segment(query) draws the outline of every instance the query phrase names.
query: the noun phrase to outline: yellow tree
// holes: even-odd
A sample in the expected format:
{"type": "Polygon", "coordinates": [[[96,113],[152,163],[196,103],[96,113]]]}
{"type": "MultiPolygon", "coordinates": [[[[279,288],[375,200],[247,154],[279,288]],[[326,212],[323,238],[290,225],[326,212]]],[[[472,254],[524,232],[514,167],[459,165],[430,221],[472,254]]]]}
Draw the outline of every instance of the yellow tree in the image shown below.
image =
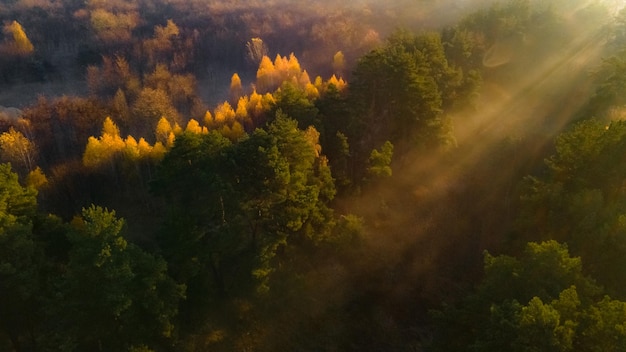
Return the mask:
{"type": "Polygon", "coordinates": [[[309,83],[304,87],[304,89],[305,95],[310,99],[312,100],[320,97],[318,96],[320,95],[318,90],[313,84],[309,83]]]}
{"type": "Polygon", "coordinates": [[[90,20],[92,28],[96,34],[97,37],[104,42],[114,44],[118,44],[130,41],[132,37],[132,31],[137,25],[138,21],[138,17],[137,13],[132,12],[116,14],[103,9],[96,9],[91,12],[90,20]]]}
{"type": "Polygon", "coordinates": [[[248,113],[247,109],[248,101],[248,97],[244,96],[245,97],[242,97],[238,100],[236,112],[236,116],[235,116],[237,121],[246,121],[248,118],[248,113]]]}
{"type": "Polygon", "coordinates": [[[161,117],[157,124],[155,132],[156,140],[164,144],[168,144],[167,143],[170,133],[172,133],[172,127],[170,123],[166,117],[161,117]]]}
{"type": "Polygon", "coordinates": [[[217,106],[214,112],[214,116],[215,122],[219,125],[229,122],[232,122],[235,118],[235,112],[232,107],[229,103],[225,101],[221,104],[217,106]]]}
{"type": "Polygon", "coordinates": [[[195,119],[190,119],[186,126],[185,131],[186,132],[198,134],[200,134],[203,132],[202,128],[199,124],[195,119]]]}
{"type": "Polygon", "coordinates": [[[103,123],[102,134],[99,138],[89,137],[88,142],[83,157],[83,164],[89,168],[99,168],[106,164],[110,165],[113,172],[115,172],[115,164],[114,159],[116,154],[122,151],[126,146],[126,144],[119,134],[119,130],[116,124],[108,116],[103,123]]]}
{"type": "Polygon", "coordinates": [[[0,149],[3,159],[10,162],[15,165],[23,167],[27,171],[32,171],[36,155],[36,149],[34,144],[20,132],[11,127],[8,132],[5,132],[0,135],[0,149]]]}
{"type": "Polygon", "coordinates": [[[138,143],[135,138],[129,135],[124,141],[125,145],[123,149],[124,158],[132,162],[135,162],[139,160],[141,156],[140,151],[138,145],[138,143]]]}
{"type": "Polygon", "coordinates": [[[7,38],[4,47],[10,54],[17,56],[26,56],[32,54],[34,51],[34,47],[28,38],[21,24],[16,21],[12,21],[12,22],[4,26],[3,31],[7,38]]]}
{"type": "Polygon", "coordinates": [[[208,109],[205,113],[204,118],[204,126],[209,129],[211,129],[215,127],[215,121],[210,111],[208,109]]]}
{"type": "Polygon", "coordinates": [[[41,167],[37,167],[32,171],[30,171],[26,177],[25,182],[26,186],[32,187],[38,190],[42,190],[48,183],[47,177],[40,168],[41,167]]]}
{"type": "Polygon", "coordinates": [[[344,72],[346,64],[345,63],[345,59],[344,55],[341,51],[337,51],[333,57],[333,69],[335,74],[339,76],[342,76],[344,72]]]}
{"type": "Polygon", "coordinates": [[[300,75],[298,81],[298,85],[303,88],[307,86],[307,84],[311,84],[310,77],[305,69],[300,75]]]}
{"type": "Polygon", "coordinates": [[[230,89],[230,101],[233,105],[243,94],[243,90],[241,80],[238,74],[234,73],[231,78],[230,89]]]}
{"type": "Polygon", "coordinates": [[[287,74],[289,67],[289,60],[287,57],[283,57],[279,54],[277,54],[274,60],[274,65],[276,74],[277,74],[279,80],[278,82],[279,84],[287,78],[287,74]]]}
{"type": "Polygon", "coordinates": [[[294,54],[292,52],[287,60],[287,65],[286,69],[288,78],[296,77],[300,77],[302,70],[298,60],[294,54]]]}
{"type": "Polygon", "coordinates": [[[173,51],[174,48],[173,39],[178,36],[180,32],[178,27],[172,20],[168,20],[166,26],[162,26],[158,25],[154,27],[154,37],[145,41],[144,44],[144,49],[147,55],[150,65],[155,65],[159,62],[172,62],[175,55],[173,51]]]}
{"type": "Polygon", "coordinates": [[[334,75],[332,75],[332,77],[327,81],[325,89],[326,88],[331,84],[335,86],[335,87],[338,91],[342,91],[346,88],[347,84],[342,78],[338,78],[334,75]]]}
{"type": "Polygon", "coordinates": [[[153,147],[142,137],[138,142],[137,144],[137,148],[139,153],[140,158],[147,158],[151,155],[153,147]]]}
{"type": "Polygon", "coordinates": [[[277,85],[275,77],[276,75],[276,70],[274,65],[271,60],[267,56],[263,56],[260,62],[259,67],[257,71],[256,78],[256,86],[259,91],[264,92],[268,91],[273,88],[277,85]]]}

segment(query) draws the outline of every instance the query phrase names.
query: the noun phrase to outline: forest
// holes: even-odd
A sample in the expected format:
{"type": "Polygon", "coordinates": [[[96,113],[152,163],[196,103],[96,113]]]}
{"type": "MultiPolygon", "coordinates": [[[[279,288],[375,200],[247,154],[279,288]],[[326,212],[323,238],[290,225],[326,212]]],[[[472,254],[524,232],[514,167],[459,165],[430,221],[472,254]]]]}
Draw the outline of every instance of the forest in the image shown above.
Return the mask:
{"type": "Polygon", "coordinates": [[[612,0],[361,0],[352,2],[269,0],[0,0],[0,352],[62,351],[195,352],[206,351],[432,351],[593,352],[626,351],[626,3],[612,0]]]}

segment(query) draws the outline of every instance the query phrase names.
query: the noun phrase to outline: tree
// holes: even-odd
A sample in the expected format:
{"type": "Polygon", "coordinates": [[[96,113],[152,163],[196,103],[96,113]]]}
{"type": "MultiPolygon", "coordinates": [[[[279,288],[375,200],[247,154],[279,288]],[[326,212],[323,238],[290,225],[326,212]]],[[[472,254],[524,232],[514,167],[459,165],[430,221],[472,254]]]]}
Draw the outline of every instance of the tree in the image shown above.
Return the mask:
{"type": "Polygon", "coordinates": [[[26,186],[30,186],[39,191],[45,187],[48,183],[47,177],[43,172],[40,167],[36,167],[36,168],[27,174],[25,181],[26,186]]]}
{"type": "Polygon", "coordinates": [[[547,173],[540,177],[529,177],[525,180],[519,224],[523,240],[552,239],[567,242],[572,253],[581,256],[587,264],[585,270],[598,280],[612,296],[623,300],[624,294],[621,283],[626,277],[626,273],[619,264],[626,250],[623,244],[625,224],[623,210],[626,206],[621,195],[623,191],[623,180],[626,170],[622,165],[620,157],[622,151],[626,151],[626,122],[618,121],[608,124],[594,119],[579,122],[556,138],[554,154],[546,160],[547,173]]]}
{"type": "Polygon", "coordinates": [[[231,104],[236,104],[239,99],[243,94],[243,90],[240,77],[237,73],[234,73],[231,78],[230,89],[230,94],[229,92],[230,100],[231,104]]]}
{"type": "Polygon", "coordinates": [[[15,351],[19,351],[36,348],[35,333],[37,322],[40,318],[41,308],[41,287],[42,283],[39,276],[40,266],[40,254],[32,234],[32,220],[36,210],[36,191],[32,188],[24,188],[18,182],[18,175],[12,172],[9,164],[0,164],[0,330],[8,336],[15,351]]]}
{"type": "Polygon", "coordinates": [[[442,121],[442,95],[434,75],[427,69],[430,65],[422,51],[408,51],[406,47],[396,42],[391,42],[384,47],[375,50],[362,57],[357,64],[351,86],[351,104],[354,110],[353,130],[355,135],[349,135],[350,139],[363,140],[363,148],[370,150],[388,140],[398,146],[400,142],[423,146],[439,145],[446,144],[450,132],[442,121]]]}
{"type": "Polygon", "coordinates": [[[435,314],[438,329],[432,346],[434,351],[500,351],[504,348],[509,348],[515,351],[573,351],[575,346],[584,349],[581,345],[591,346],[582,341],[588,338],[589,330],[584,327],[584,317],[587,311],[593,311],[601,291],[592,279],[583,275],[581,259],[570,256],[566,246],[553,241],[538,243],[528,243],[523,254],[520,258],[503,255],[495,257],[485,253],[485,277],[474,293],[470,294],[457,306],[449,306],[435,314]]]}
{"type": "Polygon", "coordinates": [[[346,65],[344,55],[342,51],[337,51],[333,57],[333,69],[335,74],[339,76],[343,76],[346,65]]]}
{"type": "Polygon", "coordinates": [[[144,88],[141,91],[131,110],[136,121],[131,130],[133,135],[147,136],[149,132],[153,131],[161,117],[166,117],[171,123],[180,122],[180,117],[178,112],[174,107],[170,98],[166,92],[160,89],[144,88]]]}
{"type": "Polygon", "coordinates": [[[125,221],[116,218],[115,212],[98,207],[92,206],[82,210],[82,217],[73,220],[73,228],[68,235],[72,247],[70,251],[67,271],[63,279],[63,290],[62,295],[64,303],[60,305],[60,326],[72,326],[70,333],[79,349],[100,350],[122,350],[133,344],[144,343],[154,345],[167,342],[173,332],[173,319],[177,312],[178,301],[183,297],[184,286],[177,285],[166,275],[167,267],[163,260],[146,253],[128,241],[121,233],[125,221]]]}
{"type": "Polygon", "coordinates": [[[115,158],[117,154],[123,150],[126,145],[120,136],[120,132],[116,124],[108,116],[103,123],[101,136],[99,138],[91,137],[89,139],[83,155],[83,163],[86,167],[95,169],[105,166],[110,166],[111,171],[115,176],[116,170],[116,162],[115,158]]]}
{"type": "Polygon", "coordinates": [[[292,83],[287,81],[281,85],[279,90],[274,95],[275,101],[273,105],[272,111],[275,115],[278,110],[290,117],[298,121],[298,127],[304,129],[311,125],[315,126],[319,126],[320,124],[318,120],[318,110],[313,103],[309,100],[304,91],[292,83]]]}
{"type": "Polygon", "coordinates": [[[262,58],[268,56],[268,49],[266,45],[261,38],[255,37],[246,43],[246,47],[249,60],[256,64],[261,63],[262,58]]]}
{"type": "Polygon", "coordinates": [[[24,57],[29,55],[34,52],[34,47],[27,36],[21,24],[16,21],[11,21],[13,22],[7,24],[3,27],[3,31],[7,38],[12,38],[6,40],[2,47],[2,51],[6,52],[10,55],[20,57],[24,57]]]}
{"type": "Polygon", "coordinates": [[[132,31],[137,25],[139,18],[138,14],[133,11],[115,14],[104,9],[99,8],[92,11],[90,15],[90,23],[92,28],[99,40],[108,45],[118,45],[124,43],[128,43],[132,38],[132,31]]]}
{"type": "Polygon", "coordinates": [[[387,140],[381,147],[381,151],[374,149],[370,155],[369,161],[369,165],[367,171],[369,177],[373,178],[377,178],[390,177],[392,174],[391,164],[393,153],[393,145],[387,140]]]}
{"type": "Polygon", "coordinates": [[[36,159],[36,146],[20,132],[11,127],[8,132],[5,132],[0,135],[0,149],[2,153],[2,158],[6,161],[11,162],[26,172],[32,171],[35,165],[36,159]]]}
{"type": "Polygon", "coordinates": [[[327,204],[334,197],[334,186],[327,164],[319,152],[317,133],[312,129],[307,132],[299,130],[295,121],[279,114],[266,130],[258,129],[249,136],[233,143],[214,131],[202,135],[185,133],[177,137],[175,145],[164,159],[153,184],[154,192],[167,198],[172,212],[160,237],[160,245],[171,267],[174,277],[188,285],[188,298],[182,309],[190,328],[202,323],[211,313],[211,302],[217,299],[254,296],[256,292],[268,292],[271,275],[281,268],[282,254],[285,248],[303,243],[314,244],[329,236],[333,223],[332,212],[327,204]]]}

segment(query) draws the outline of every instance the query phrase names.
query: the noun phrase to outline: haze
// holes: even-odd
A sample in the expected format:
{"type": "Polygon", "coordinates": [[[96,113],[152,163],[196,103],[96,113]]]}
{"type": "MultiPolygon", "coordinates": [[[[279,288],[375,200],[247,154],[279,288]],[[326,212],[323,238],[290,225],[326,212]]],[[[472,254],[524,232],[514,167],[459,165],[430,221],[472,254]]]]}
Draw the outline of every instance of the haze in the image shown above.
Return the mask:
{"type": "Polygon", "coordinates": [[[567,0],[410,0],[384,1],[198,0],[86,1],[0,0],[0,223],[0,351],[503,351],[615,351],[626,345],[626,276],[625,163],[626,14],[623,1],[567,0]]]}

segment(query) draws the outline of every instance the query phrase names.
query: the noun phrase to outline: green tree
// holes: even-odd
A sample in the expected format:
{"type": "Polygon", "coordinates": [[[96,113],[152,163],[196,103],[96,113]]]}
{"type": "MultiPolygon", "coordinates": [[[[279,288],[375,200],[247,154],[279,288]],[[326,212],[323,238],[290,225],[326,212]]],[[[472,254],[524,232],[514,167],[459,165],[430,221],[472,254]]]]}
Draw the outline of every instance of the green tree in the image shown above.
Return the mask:
{"type": "Polygon", "coordinates": [[[8,337],[15,351],[21,351],[36,347],[36,327],[41,307],[40,297],[41,281],[39,277],[40,264],[40,255],[32,233],[32,220],[36,210],[36,191],[32,188],[24,188],[18,182],[18,176],[12,172],[9,164],[0,164],[0,331],[8,337]]]}
{"type": "MultiPolygon", "coordinates": [[[[436,146],[448,143],[450,139],[450,131],[442,115],[443,103],[442,97],[443,79],[441,88],[438,84],[441,75],[437,72],[447,68],[442,50],[431,50],[430,41],[414,38],[410,45],[403,39],[392,38],[386,45],[367,54],[358,61],[350,91],[352,107],[355,111],[351,139],[362,140],[365,150],[371,150],[388,139],[401,150],[405,150],[409,146],[436,146]]],[[[435,41],[435,45],[441,46],[441,41],[435,41]]]]}
{"type": "Polygon", "coordinates": [[[154,192],[165,197],[170,205],[171,212],[160,237],[160,245],[171,267],[174,277],[188,285],[187,299],[181,311],[189,328],[198,328],[215,309],[211,303],[217,300],[240,296],[247,297],[254,296],[256,292],[268,292],[270,279],[277,270],[281,270],[286,249],[303,245],[312,247],[330,235],[334,221],[328,203],[334,197],[334,187],[326,161],[320,154],[315,130],[305,132],[298,129],[296,121],[279,114],[266,130],[258,129],[248,137],[233,143],[215,131],[205,134],[184,133],[177,137],[174,146],[164,159],[153,185],[154,192]]]}
{"type": "Polygon", "coordinates": [[[435,351],[499,351],[505,348],[512,348],[516,351],[552,351],[556,350],[569,351],[574,344],[575,335],[581,335],[581,331],[576,329],[579,321],[579,314],[597,299],[600,290],[593,280],[583,275],[581,258],[571,257],[566,246],[553,241],[538,243],[528,243],[523,254],[520,258],[503,255],[495,257],[485,253],[485,276],[475,292],[466,297],[458,306],[450,306],[435,314],[438,333],[434,340],[433,347],[435,351]]]}
{"type": "Polygon", "coordinates": [[[578,123],[557,137],[555,144],[555,154],[546,160],[548,172],[540,177],[528,177],[525,182],[525,188],[522,195],[522,207],[519,222],[523,240],[554,239],[567,243],[573,254],[581,256],[586,263],[585,270],[602,284],[612,296],[622,299],[624,295],[621,282],[626,278],[626,272],[620,264],[626,250],[624,243],[626,224],[625,218],[626,204],[623,199],[623,181],[626,170],[622,164],[620,154],[626,150],[626,123],[619,121],[608,124],[592,119],[578,123]]]}
{"type": "Polygon", "coordinates": [[[294,84],[286,80],[274,94],[275,101],[272,108],[270,115],[274,116],[279,110],[284,114],[298,121],[298,128],[305,129],[309,126],[314,126],[319,127],[320,125],[318,118],[318,110],[313,103],[309,100],[304,91],[294,84]]]}
{"type": "Polygon", "coordinates": [[[76,218],[73,222],[73,228],[68,234],[71,245],[67,267],[62,286],[62,301],[59,306],[60,327],[71,327],[69,333],[74,339],[78,349],[101,350],[123,350],[134,344],[146,343],[152,345],[167,344],[174,331],[173,319],[177,313],[178,300],[183,297],[184,287],[176,284],[167,275],[167,267],[164,261],[145,252],[125,239],[121,232],[125,221],[116,218],[115,212],[98,207],[92,206],[83,210],[81,218],[76,218]]]}
{"type": "Polygon", "coordinates": [[[371,152],[368,162],[369,165],[367,169],[368,176],[373,179],[380,178],[388,177],[392,176],[391,164],[393,153],[393,144],[387,140],[381,147],[379,151],[375,149],[371,152]]]}

